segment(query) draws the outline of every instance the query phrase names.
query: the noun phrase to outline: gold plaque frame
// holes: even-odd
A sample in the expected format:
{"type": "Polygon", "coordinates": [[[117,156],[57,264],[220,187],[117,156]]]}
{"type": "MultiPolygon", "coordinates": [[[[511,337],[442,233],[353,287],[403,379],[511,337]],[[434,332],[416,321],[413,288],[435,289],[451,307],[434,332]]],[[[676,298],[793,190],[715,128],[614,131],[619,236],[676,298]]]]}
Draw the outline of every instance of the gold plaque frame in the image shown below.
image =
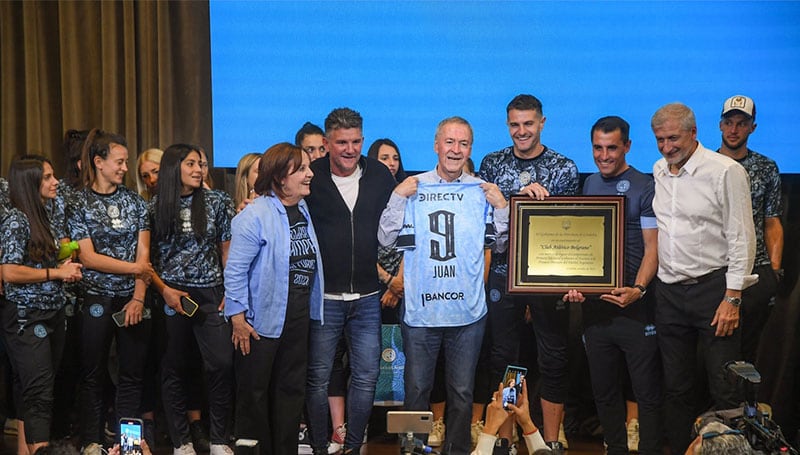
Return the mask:
{"type": "Polygon", "coordinates": [[[562,294],[573,288],[587,295],[603,294],[623,285],[624,257],[625,196],[571,196],[549,197],[542,201],[525,196],[512,196],[510,204],[508,293],[562,294]]]}

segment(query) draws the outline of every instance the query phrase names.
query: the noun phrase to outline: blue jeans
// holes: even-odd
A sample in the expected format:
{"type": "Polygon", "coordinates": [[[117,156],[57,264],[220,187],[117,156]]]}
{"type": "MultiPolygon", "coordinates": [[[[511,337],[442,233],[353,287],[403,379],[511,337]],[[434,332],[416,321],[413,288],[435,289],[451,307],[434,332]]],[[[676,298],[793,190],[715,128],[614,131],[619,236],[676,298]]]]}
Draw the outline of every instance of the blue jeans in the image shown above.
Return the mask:
{"type": "Polygon", "coordinates": [[[470,454],[471,442],[470,430],[472,411],[474,378],[487,318],[485,317],[467,326],[455,327],[411,327],[402,322],[401,327],[406,360],[404,377],[405,383],[405,409],[411,411],[423,411],[429,409],[429,401],[434,379],[435,367],[440,348],[444,350],[447,399],[445,422],[447,429],[445,447],[451,443],[450,455],[470,454]]]}
{"type": "Polygon", "coordinates": [[[307,387],[307,415],[312,446],[315,451],[321,451],[328,446],[328,422],[329,408],[327,391],[337,345],[343,334],[347,339],[351,378],[347,393],[346,413],[347,419],[347,434],[345,442],[345,450],[359,450],[373,405],[376,384],[379,372],[381,319],[379,294],[352,301],[324,300],[324,324],[317,320],[311,320],[310,326],[307,387]]]}

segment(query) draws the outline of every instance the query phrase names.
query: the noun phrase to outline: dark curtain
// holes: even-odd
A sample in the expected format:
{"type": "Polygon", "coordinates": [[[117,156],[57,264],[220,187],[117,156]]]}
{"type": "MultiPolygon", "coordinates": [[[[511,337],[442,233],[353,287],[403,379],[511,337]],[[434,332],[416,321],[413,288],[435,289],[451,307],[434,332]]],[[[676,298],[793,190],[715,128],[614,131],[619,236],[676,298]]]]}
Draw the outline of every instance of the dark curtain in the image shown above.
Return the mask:
{"type": "Polygon", "coordinates": [[[14,156],[25,153],[38,153],[52,158],[58,175],[62,173],[61,145],[65,130],[97,127],[126,136],[130,155],[128,180],[133,183],[137,153],[151,147],[164,148],[173,143],[182,142],[198,144],[210,151],[212,143],[209,6],[206,1],[0,1],[0,174],[5,175],[14,156]]]}

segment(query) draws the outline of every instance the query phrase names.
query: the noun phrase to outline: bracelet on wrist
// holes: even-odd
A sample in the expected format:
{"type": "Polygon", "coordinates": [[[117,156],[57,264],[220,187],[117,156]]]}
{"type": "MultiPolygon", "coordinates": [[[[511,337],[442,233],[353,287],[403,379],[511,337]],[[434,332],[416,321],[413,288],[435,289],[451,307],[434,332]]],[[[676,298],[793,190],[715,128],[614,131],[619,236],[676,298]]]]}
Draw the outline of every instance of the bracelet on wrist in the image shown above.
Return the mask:
{"type": "Polygon", "coordinates": [[[46,281],[50,281],[51,280],[50,277],[49,268],[47,268],[45,269],[46,273],[46,281]]]}
{"type": "Polygon", "coordinates": [[[133,297],[132,300],[135,301],[136,301],[143,304],[145,303],[144,300],[141,299],[136,297],[133,297]]]}

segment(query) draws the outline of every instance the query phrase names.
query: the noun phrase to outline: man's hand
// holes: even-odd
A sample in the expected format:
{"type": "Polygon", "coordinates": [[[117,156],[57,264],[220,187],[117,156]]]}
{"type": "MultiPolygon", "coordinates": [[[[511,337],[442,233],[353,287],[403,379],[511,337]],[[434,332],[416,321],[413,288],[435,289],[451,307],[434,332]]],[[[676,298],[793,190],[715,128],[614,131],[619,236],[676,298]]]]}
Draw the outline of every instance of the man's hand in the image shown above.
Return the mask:
{"type": "Polygon", "coordinates": [[[418,182],[418,178],[413,176],[407,177],[404,181],[397,185],[393,191],[400,196],[407,198],[411,196],[417,192],[418,182]]]}
{"type": "Polygon", "coordinates": [[[232,333],[232,341],[234,345],[234,349],[240,349],[243,355],[248,355],[250,351],[250,337],[256,340],[260,339],[256,331],[246,321],[243,313],[239,313],[230,317],[233,326],[232,333]]]}
{"type": "Polygon", "coordinates": [[[520,189],[520,193],[528,196],[537,200],[543,200],[550,195],[549,191],[540,184],[535,182],[520,189]]]}
{"type": "Polygon", "coordinates": [[[404,297],[404,283],[402,274],[398,274],[392,278],[386,288],[400,298],[404,297]]]}
{"type": "Polygon", "coordinates": [[[483,189],[486,198],[489,203],[496,209],[500,209],[504,208],[508,206],[508,201],[503,197],[502,193],[497,185],[492,183],[485,182],[479,185],[483,189]]]}
{"type": "Polygon", "coordinates": [[[720,304],[710,325],[712,326],[716,326],[715,336],[729,336],[733,334],[734,330],[739,327],[739,307],[735,306],[723,299],[723,300],[720,304]]]}
{"type": "Polygon", "coordinates": [[[382,308],[395,308],[398,303],[399,303],[400,297],[390,290],[392,289],[387,289],[382,296],[380,300],[382,308]]]}
{"type": "Polygon", "coordinates": [[[624,308],[633,303],[641,299],[642,295],[642,291],[637,288],[631,287],[614,288],[610,294],[604,294],[600,296],[600,299],[618,306],[624,308]]]}
{"type": "Polygon", "coordinates": [[[586,300],[582,293],[574,289],[570,289],[562,298],[563,302],[577,303],[581,303],[586,300]]]}

